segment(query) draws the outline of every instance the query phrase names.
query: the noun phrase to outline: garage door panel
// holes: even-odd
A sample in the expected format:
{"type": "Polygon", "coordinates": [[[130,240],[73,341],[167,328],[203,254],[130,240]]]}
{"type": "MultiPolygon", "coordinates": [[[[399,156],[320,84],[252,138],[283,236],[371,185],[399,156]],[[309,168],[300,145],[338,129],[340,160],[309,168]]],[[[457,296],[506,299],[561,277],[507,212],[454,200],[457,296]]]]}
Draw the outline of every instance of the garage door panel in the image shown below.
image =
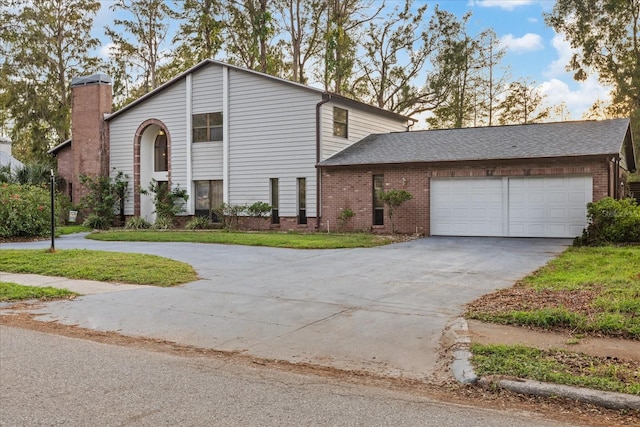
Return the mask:
{"type": "Polygon", "coordinates": [[[592,181],[591,177],[578,176],[576,177],[515,177],[509,178],[508,194],[508,207],[509,217],[508,224],[509,236],[518,237],[576,237],[586,225],[586,203],[592,199],[592,181]],[[522,198],[522,193],[526,193],[528,197],[522,198]],[[522,216],[523,211],[528,213],[522,216]]]}
{"type": "Polygon", "coordinates": [[[565,177],[440,178],[431,179],[431,235],[487,236],[542,237],[574,237],[580,234],[586,225],[586,204],[592,200],[592,178],[587,176],[565,177]]]}
{"type": "Polygon", "coordinates": [[[497,190],[502,188],[501,179],[492,178],[466,179],[431,179],[431,206],[435,209],[431,209],[431,235],[486,236],[498,236],[502,235],[503,220],[502,215],[502,196],[497,190]]]}

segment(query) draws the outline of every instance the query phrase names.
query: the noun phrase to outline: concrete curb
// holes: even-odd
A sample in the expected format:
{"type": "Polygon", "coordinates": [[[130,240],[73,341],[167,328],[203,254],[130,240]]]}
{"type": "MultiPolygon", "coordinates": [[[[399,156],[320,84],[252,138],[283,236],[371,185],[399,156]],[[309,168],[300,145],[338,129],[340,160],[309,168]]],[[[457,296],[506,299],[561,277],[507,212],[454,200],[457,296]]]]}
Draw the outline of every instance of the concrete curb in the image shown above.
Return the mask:
{"type": "Polygon", "coordinates": [[[483,387],[497,386],[503,389],[518,393],[546,397],[563,397],[599,406],[610,409],[627,409],[640,411],[640,396],[589,389],[556,384],[545,383],[532,380],[515,380],[505,379],[489,376],[479,379],[478,384],[483,387]]]}
{"type": "Polygon", "coordinates": [[[455,342],[453,348],[454,359],[451,366],[452,372],[457,381],[463,384],[477,384],[484,388],[494,386],[517,393],[543,397],[562,397],[614,410],[626,409],[640,412],[640,396],[555,384],[545,383],[533,380],[515,379],[507,379],[495,376],[491,376],[480,378],[476,375],[470,360],[472,356],[469,347],[471,342],[467,321],[463,318],[459,318],[450,324],[449,329],[453,335],[455,342]]]}

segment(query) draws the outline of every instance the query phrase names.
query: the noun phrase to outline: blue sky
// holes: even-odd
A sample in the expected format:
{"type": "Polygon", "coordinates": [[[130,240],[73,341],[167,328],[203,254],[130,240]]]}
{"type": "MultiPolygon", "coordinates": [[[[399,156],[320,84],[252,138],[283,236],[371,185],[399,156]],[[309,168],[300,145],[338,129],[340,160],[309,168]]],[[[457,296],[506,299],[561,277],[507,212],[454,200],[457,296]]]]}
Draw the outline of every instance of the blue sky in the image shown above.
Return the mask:
{"type": "MultiPolygon", "coordinates": [[[[526,78],[532,81],[546,97],[547,104],[551,106],[564,103],[569,111],[569,120],[581,120],[583,115],[597,99],[607,99],[609,90],[598,83],[595,75],[584,82],[574,82],[571,73],[564,70],[572,52],[568,43],[551,28],[545,25],[543,14],[550,12],[555,4],[555,0],[415,0],[415,7],[428,3],[428,14],[437,6],[462,17],[467,11],[473,13],[468,26],[471,34],[476,34],[487,28],[492,27],[508,52],[502,64],[509,65],[512,79],[526,78]]],[[[102,7],[95,21],[95,35],[104,41],[101,52],[105,55],[108,41],[105,37],[103,27],[112,23],[115,14],[108,8],[113,4],[113,0],[102,0],[102,7]]],[[[385,0],[388,8],[404,4],[404,0],[385,0]]],[[[559,116],[554,120],[562,120],[559,116]]]]}

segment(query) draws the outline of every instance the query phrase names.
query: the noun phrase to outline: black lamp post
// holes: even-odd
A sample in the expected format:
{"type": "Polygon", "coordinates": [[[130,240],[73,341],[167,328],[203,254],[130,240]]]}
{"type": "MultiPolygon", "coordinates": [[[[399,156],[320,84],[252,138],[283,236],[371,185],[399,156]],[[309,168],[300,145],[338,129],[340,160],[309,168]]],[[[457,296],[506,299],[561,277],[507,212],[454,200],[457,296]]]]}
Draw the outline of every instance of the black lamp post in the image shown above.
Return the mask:
{"type": "Polygon", "coordinates": [[[50,182],[50,186],[51,208],[51,243],[50,252],[55,252],[55,177],[53,169],[51,169],[50,182]]]}

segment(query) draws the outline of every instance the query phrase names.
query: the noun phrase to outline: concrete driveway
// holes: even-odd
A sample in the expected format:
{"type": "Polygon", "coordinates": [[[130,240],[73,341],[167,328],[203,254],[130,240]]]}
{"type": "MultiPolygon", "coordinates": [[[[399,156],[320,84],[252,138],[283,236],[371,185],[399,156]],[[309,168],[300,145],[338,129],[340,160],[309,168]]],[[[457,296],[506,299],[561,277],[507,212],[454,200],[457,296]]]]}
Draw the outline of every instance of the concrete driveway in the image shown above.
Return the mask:
{"type": "MultiPolygon", "coordinates": [[[[514,281],[543,265],[572,242],[562,239],[445,238],[432,237],[370,249],[300,250],[202,244],[101,242],[86,240],[77,235],[57,239],[56,248],[82,248],[155,254],[186,262],[194,266],[202,279],[173,289],[151,287],[83,296],[73,301],[55,301],[37,311],[39,320],[60,322],[98,330],[170,340],[182,344],[227,351],[239,351],[252,356],[372,372],[376,374],[426,380],[435,372],[442,333],[448,324],[463,313],[465,305],[482,295],[512,285],[514,281]]],[[[49,241],[17,244],[1,244],[0,249],[19,248],[47,248],[49,241]]]]}

